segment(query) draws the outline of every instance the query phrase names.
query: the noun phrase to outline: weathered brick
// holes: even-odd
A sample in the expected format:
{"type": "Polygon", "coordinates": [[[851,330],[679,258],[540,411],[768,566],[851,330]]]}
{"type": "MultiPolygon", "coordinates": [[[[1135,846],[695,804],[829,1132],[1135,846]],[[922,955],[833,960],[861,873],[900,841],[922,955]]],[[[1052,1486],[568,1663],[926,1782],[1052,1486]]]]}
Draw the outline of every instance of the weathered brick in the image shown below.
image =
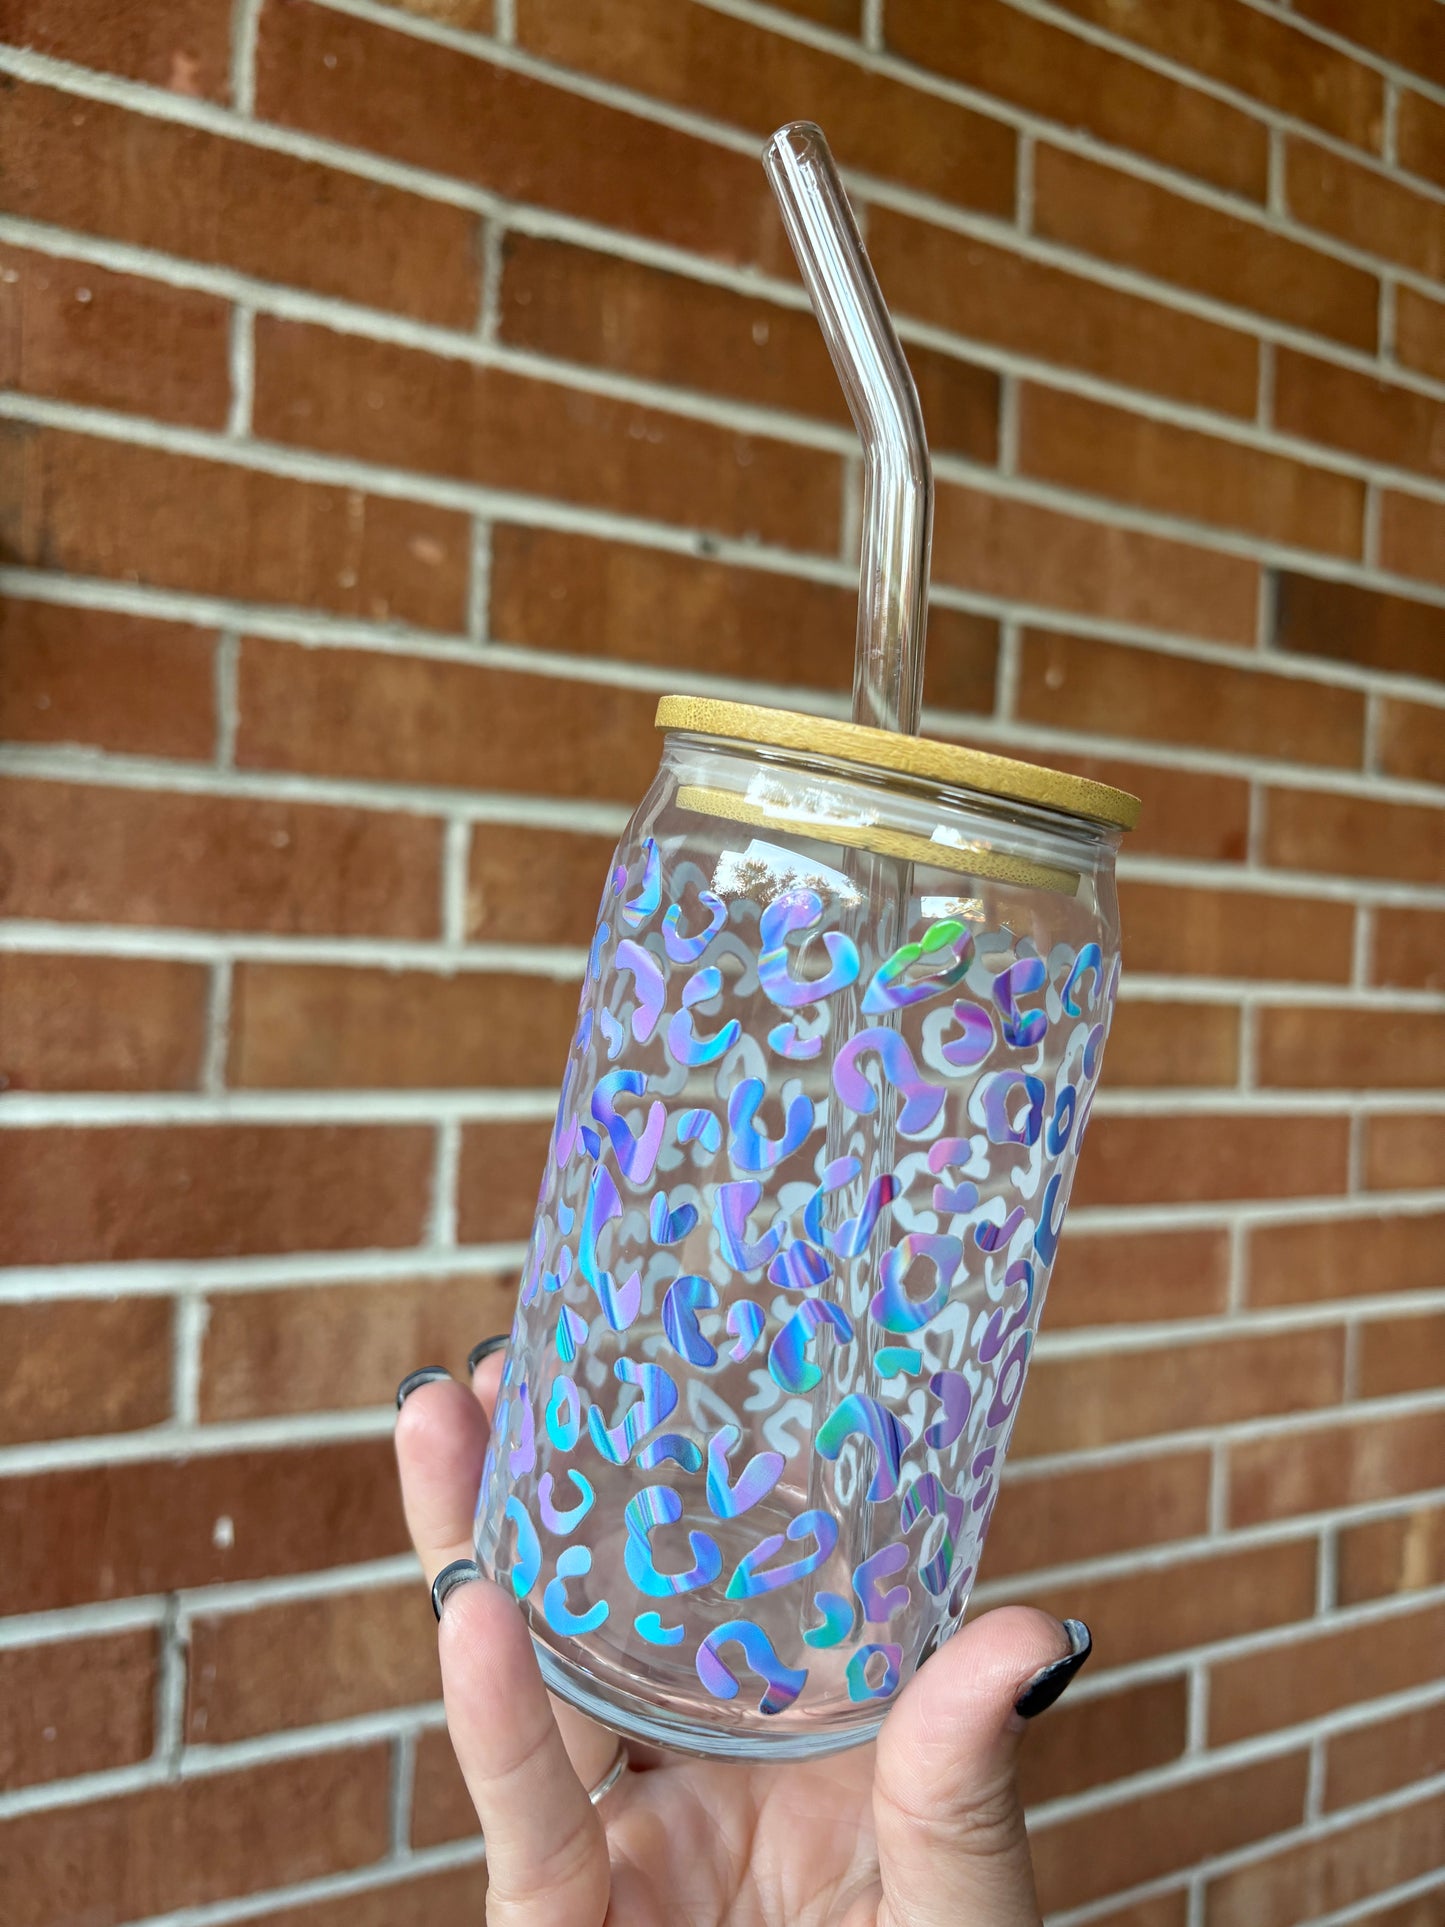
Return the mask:
{"type": "Polygon", "coordinates": [[[1347,1184],[1348,1120],[1340,1116],[1312,1117],[1289,1113],[1273,1116],[1250,1112],[1237,1114],[1127,1115],[1110,1114],[1092,1119],[1072,1197],[1080,1205],[1113,1205],[1342,1194],[1347,1184]]]}
{"type": "Polygon", "coordinates": [[[158,1638],[152,1629],[144,1629],[0,1649],[0,1781],[7,1790],[135,1764],[147,1758],[152,1750],[158,1638]]]}
{"type": "Polygon", "coordinates": [[[840,163],[1006,219],[1013,210],[1016,141],[1011,127],[941,95],[925,92],[829,51],[709,9],[673,5],[671,0],[635,0],[622,12],[605,0],[519,0],[516,29],[520,45],[552,63],[592,74],[767,137],[782,123],[803,118],[823,125],[840,163]]]}
{"type": "Polygon", "coordinates": [[[1364,741],[1365,700],[1362,692],[1269,673],[1252,666],[1240,668],[1050,631],[1025,630],[1022,643],[1016,710],[1022,719],[1054,727],[1199,746],[1251,756],[1275,756],[1287,742],[1292,760],[1360,768],[1364,741]]]}
{"type": "Polygon", "coordinates": [[[1445,881],[1445,809],[1384,801],[1368,796],[1324,793],[1300,789],[1272,789],[1265,792],[1265,861],[1282,868],[1336,875],[1378,877],[1433,884],[1445,881]]]}
{"type": "Polygon", "coordinates": [[[202,966],[168,960],[38,953],[0,954],[0,1090],[185,1090],[197,1087],[205,1048],[210,972],[202,966]]]}
{"type": "Polygon", "coordinates": [[[335,1753],[280,1760],[229,1772],[186,1777],[83,1804],[65,1804],[21,1814],[0,1824],[0,1905],[8,1927],[103,1927],[347,1871],[381,1859],[388,1850],[389,1748],[375,1744],[335,1753]]]}
{"type": "Polygon", "coordinates": [[[1372,1724],[1331,1735],[1326,1746],[1324,1806],[1328,1810],[1354,1806],[1445,1772],[1445,1701],[1437,1699],[1432,1705],[1372,1724]]]}
{"type": "Polygon", "coordinates": [[[893,308],[956,334],[1094,374],[1150,392],[1239,416],[1253,412],[1258,378],[1258,346],[1247,334],[1093,281],[1084,276],[880,205],[869,209],[869,254],[893,308]]]}
{"type": "Polygon", "coordinates": [[[0,424],[0,458],[9,464],[12,483],[0,507],[0,540],[9,563],[210,595],[323,609],[379,622],[392,619],[455,632],[463,625],[468,572],[468,522],[461,514],[333,486],[306,482],[215,461],[15,422],[0,424]]]}
{"type": "Polygon", "coordinates": [[[1385,699],[1379,705],[1378,749],[1379,767],[1384,774],[1422,782],[1445,783],[1445,708],[1385,699]]]}
{"type": "Polygon", "coordinates": [[[1350,557],[1360,556],[1363,536],[1364,482],[1259,448],[1232,443],[1197,430],[1136,415],[1082,396],[1028,385],[1020,395],[1019,459],[1022,470],[1063,486],[1224,527],[1240,529],[1274,541],[1350,557]]]}
{"type": "Polygon", "coordinates": [[[645,692],[457,661],[345,649],[308,649],[248,636],[243,643],[239,672],[241,720],[235,753],[241,766],[363,777],[383,781],[568,796],[604,796],[631,806],[642,796],[657,764],[661,741],[653,725],[657,698],[645,692]]]}
{"type": "Polygon", "coordinates": [[[1044,144],[1035,153],[1035,230],[1042,236],[1191,291],[1367,351],[1377,344],[1379,278],[1271,229],[1092,160],[1044,144]]]}
{"type": "Polygon", "coordinates": [[[1424,1505],[1386,1517],[1345,1526],[1339,1531],[1337,1592],[1342,1606],[1380,1597],[1424,1590],[1445,1584],[1445,1506],[1424,1505]]]}
{"type": "Polygon", "coordinates": [[[992,596],[1165,629],[1222,642],[1253,643],[1258,592],[1258,567],[1245,558],[1193,547],[1189,544],[946,482],[937,489],[933,569],[939,581],[992,596]]]}
{"type": "Polygon", "coordinates": [[[431,1132],[422,1126],[176,1125],[47,1128],[14,1133],[0,1169],[0,1257],[13,1264],[239,1256],[256,1253],[409,1245],[420,1240],[426,1209],[433,1149],[431,1132]]]}
{"type": "Polygon", "coordinates": [[[550,1141],[550,1123],[527,1122],[518,1124],[484,1123],[464,1126],[458,1180],[458,1235],[460,1243],[478,1245],[527,1240],[532,1230],[535,1200],[550,1141]]]}
{"type": "Polygon", "coordinates": [[[1294,12],[1374,53],[1385,60],[1445,85],[1445,47],[1441,41],[1436,0],[1393,0],[1389,7],[1380,7],[1375,0],[1294,0],[1294,12]]]}
{"type": "Polygon", "coordinates": [[[1120,1323],[1145,1323],[1216,1316],[1227,1308],[1229,1279],[1229,1241],[1224,1229],[1095,1232],[1074,1221],[1067,1228],[1049,1283],[1046,1318],[1048,1330],[1120,1323]]]}
{"type": "Polygon", "coordinates": [[[85,0],[5,0],[0,7],[0,39],[46,56],[117,74],[186,95],[225,101],[229,94],[230,36],[226,13],[202,0],[160,0],[142,9],[88,5],[85,0]]]}
{"type": "Polygon", "coordinates": [[[1436,1390],[1445,1380],[1445,1315],[1439,1313],[1403,1318],[1365,1322],[1359,1330],[1358,1388],[1360,1397],[1369,1398],[1436,1390]]]}
{"type": "Polygon", "coordinates": [[[1370,1190],[1433,1189],[1445,1186],[1445,1117],[1433,1111],[1418,1115],[1384,1113],[1367,1119],[1365,1147],[1365,1182],[1370,1190]]]}
{"type": "Polygon", "coordinates": [[[590,945],[600,903],[610,878],[615,841],[607,836],[505,823],[476,822],[471,827],[466,895],[465,934],[469,941],[489,943],[590,945]]]}
{"type": "Polygon", "coordinates": [[[1436,101],[1403,88],[1398,97],[1397,122],[1397,158],[1401,167],[1439,185],[1445,183],[1445,112],[1436,101]]]}
{"type": "Polygon", "coordinates": [[[1376,915],[1372,947],[1371,980],[1380,986],[1440,990],[1445,989],[1445,912],[1391,904],[1388,910],[1376,915]]]}
{"type": "Polygon", "coordinates": [[[192,1587],[314,1571],[400,1554],[407,1543],[389,1438],[193,1456],[182,1460],[129,1461],[10,1476],[0,1482],[0,1517],[12,1549],[0,1574],[0,1600],[6,1613],[25,1613],[192,1587]]]}
{"type": "Polygon", "coordinates": [[[1360,165],[1336,152],[1293,137],[1286,137],[1285,189],[1288,208],[1298,220],[1359,250],[1399,264],[1431,279],[1445,279],[1445,204],[1404,184],[1397,176],[1360,165]]]}
{"type": "MultiPolygon", "coordinates": [[[[466,327],[477,314],[480,288],[477,218],[466,210],[196,127],[42,87],[10,84],[0,138],[9,214],[150,249],[446,325],[466,327]]],[[[89,15],[131,19],[147,15],[91,7],[89,15]]]]}
{"type": "Polygon", "coordinates": [[[73,744],[125,753],[192,759],[208,758],[215,740],[214,635],[193,626],[13,597],[0,602],[0,740],[73,744]]]}
{"type": "Polygon", "coordinates": [[[842,462],[832,454],[495,368],[273,317],[259,317],[256,326],[255,423],[262,436],[331,453],[671,521],[683,520],[733,536],[758,536],[793,547],[833,552],[838,542],[842,462]]]}
{"type": "MultiPolygon", "coordinates": [[[[1381,490],[1379,549],[1381,565],[1393,572],[1424,581],[1445,583],[1445,507],[1434,501],[1394,490],[1381,490]]],[[[1442,325],[1445,325],[1445,308],[1441,308],[1442,325]]]]}
{"type": "Polygon", "coordinates": [[[1179,975],[1307,982],[1348,982],[1354,920],[1351,906],[1330,900],[1274,895],[1262,892],[1209,890],[1126,880],[1120,892],[1125,952],[1131,971],[1179,975]]]}
{"type": "Polygon", "coordinates": [[[1438,1288],[1445,1280],[1445,1260],[1441,1257],[1445,1215],[1414,1213],[1384,1216],[1343,1217],[1251,1227],[1247,1235],[1247,1301],[1252,1305],[1297,1304],[1438,1288]]]}
{"type": "Polygon", "coordinates": [[[1384,1010],[1312,1005],[1295,1009],[1277,1005],[1257,1012],[1258,1081],[1265,1086],[1302,1089],[1433,1087],[1445,1082],[1445,1012],[1384,1010]]]}
{"type": "Polygon", "coordinates": [[[14,778],[0,785],[0,910],[5,916],[302,934],[434,936],[439,928],[440,828],[423,818],[299,803],[114,788],[14,778]]]}
{"type": "Polygon", "coordinates": [[[1396,289],[1395,355],[1402,364],[1439,379],[1445,378],[1445,305],[1426,296],[1416,288],[1400,285],[1396,289]]]}
{"type": "Polygon", "coordinates": [[[1303,1431],[1236,1443],[1229,1447],[1229,1518],[1231,1525],[1243,1525],[1400,1496],[1437,1484],[1445,1446],[1445,1412],[1427,1412],[1310,1427],[1303,1431]]]}
{"type": "Polygon", "coordinates": [[[579,985],[573,978],[470,971],[457,974],[323,965],[245,962],[234,967],[228,1081],[237,1088],[303,1089],[494,1088],[548,1088],[559,1082],[575,1020],[579,985]]]}
{"type": "Polygon", "coordinates": [[[1019,1791],[1027,1806],[1088,1790],[1112,1780],[1126,1778],[1172,1762],[1183,1753],[1187,1722],[1187,1695],[1184,1677],[1173,1677],[1061,1705],[1052,1719],[1040,1723],[1020,1753],[1019,1791]]]}
{"type": "Polygon", "coordinates": [[[790,259],[766,177],[752,158],[447,45],[441,45],[303,0],[269,0],[262,13],[257,52],[257,105],[262,117],[441,174],[462,178],[510,200],[536,204],[700,252],[778,270],[790,259]]]}
{"type": "Polygon", "coordinates": [[[1110,1088],[1207,1087],[1232,1086],[1238,1079],[1240,1013],[1231,1006],[1215,1003],[1167,1003],[1150,999],[1126,1000],[1117,1007],[1109,1032],[1108,1053],[1110,1088]]]}
{"type": "Polygon", "coordinates": [[[1288,1848],[1211,1880],[1206,1887],[1206,1917],[1213,1927],[1290,1927],[1299,1920],[1319,1919],[1357,1901],[1438,1869],[1445,1857],[1445,1804],[1430,1798],[1288,1848]]]}
{"type": "Polygon", "coordinates": [[[1339,1401],[1343,1393],[1344,1333],[1336,1327],[1322,1330],[1210,1341],[1195,1340],[1084,1358],[1054,1359],[1045,1353],[1030,1363],[1028,1386],[1009,1450],[1013,1459],[1089,1450],[1133,1438],[1231,1425],[1254,1418],[1322,1408],[1339,1401]]]}
{"type": "Polygon", "coordinates": [[[202,1347],[200,1414],[208,1422],[385,1406],[401,1378],[419,1364],[446,1361],[461,1375],[466,1356],[478,1339],[510,1328],[518,1283],[514,1274],[498,1272],[429,1278],[388,1278],[364,1284],[328,1284],[216,1293],[210,1301],[202,1347]]]}
{"type": "Polygon", "coordinates": [[[117,409],[203,427],[224,426],[231,396],[228,365],[229,307],[214,296],[0,243],[0,383],[25,393],[117,409]]]}
{"type": "Polygon", "coordinates": [[[1371,462],[1413,470],[1435,477],[1445,474],[1445,404],[1415,389],[1404,387],[1282,347],[1276,349],[1274,416],[1276,425],[1287,433],[1360,456],[1371,462]]]}
{"type": "Polygon", "coordinates": [[[1188,1450],[1110,1466],[1007,1477],[991,1522],[981,1565],[982,1578],[990,1583],[1037,1569],[1190,1538],[1207,1530],[1210,1472],[1208,1453],[1188,1450]]]}
{"type": "Polygon", "coordinates": [[[419,1575],[411,1584],[346,1588],[345,1592],[193,1617],[188,1624],[189,1656],[185,1735],[192,1744],[222,1744],[440,1699],[441,1688],[435,1637],[426,1592],[419,1575]]]}
{"type": "MultiPolygon", "coordinates": [[[[636,545],[504,524],[493,529],[490,583],[490,628],[496,640],[561,652],[827,689],[851,689],[853,667],[848,639],[856,623],[856,591],[848,587],[636,545]]],[[[988,712],[994,703],[999,628],[991,619],[935,605],[929,613],[925,700],[948,709],[988,712]]]]}
{"type": "Polygon", "coordinates": [[[887,47],[919,64],[1033,112],[1254,198],[1264,199],[1267,168],[1265,131],[1260,122],[1215,98],[1033,16],[1023,16],[996,0],[975,0],[965,13],[941,12],[923,0],[887,0],[884,29],[887,47]]]}
{"type": "Polygon", "coordinates": [[[1280,649],[1352,663],[1365,669],[1445,679],[1445,610],[1431,604],[1345,582],[1306,576],[1288,570],[1276,573],[1274,644],[1280,649]]]}
{"type": "Polygon", "coordinates": [[[1210,1745],[1225,1744],[1316,1719],[1354,1702],[1380,1698],[1431,1683],[1438,1674],[1438,1655],[1445,1632],[1445,1608],[1438,1606],[1340,1630],[1300,1631],[1285,1644],[1210,1665],[1208,1715],[1210,1745]]]}
{"type": "Polygon", "coordinates": [[[171,1415],[173,1367],[172,1306],[168,1299],[148,1296],[107,1299],[78,1298],[0,1304],[0,1445],[135,1430],[163,1423],[171,1415]]]}

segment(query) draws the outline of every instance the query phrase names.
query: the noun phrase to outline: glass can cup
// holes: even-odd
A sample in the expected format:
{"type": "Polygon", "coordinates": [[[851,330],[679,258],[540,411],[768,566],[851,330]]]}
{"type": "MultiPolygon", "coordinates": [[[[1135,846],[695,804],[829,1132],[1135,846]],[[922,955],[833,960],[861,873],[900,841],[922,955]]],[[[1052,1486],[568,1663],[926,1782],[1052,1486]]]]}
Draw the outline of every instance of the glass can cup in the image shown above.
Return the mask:
{"type": "Polygon", "coordinates": [[[938,742],[752,706],[674,697],[658,706],[665,739],[658,776],[624,832],[602,894],[479,1495],[475,1545],[482,1570],[516,1592],[550,1688],[626,1736],[721,1757],[806,1757],[871,1738],[900,1687],[960,1622],[979,1561],[1102,1059],[1121,966],[1113,858],[1136,801],[1083,779],[938,742]]]}

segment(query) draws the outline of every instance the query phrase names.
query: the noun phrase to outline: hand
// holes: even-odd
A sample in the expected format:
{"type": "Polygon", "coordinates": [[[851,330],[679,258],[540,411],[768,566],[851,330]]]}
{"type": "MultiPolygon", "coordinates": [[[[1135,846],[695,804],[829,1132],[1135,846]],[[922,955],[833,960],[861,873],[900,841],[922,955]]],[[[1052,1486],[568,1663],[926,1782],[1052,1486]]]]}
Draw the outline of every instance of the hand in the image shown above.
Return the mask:
{"type": "MultiPolygon", "coordinates": [[[[1052,1704],[1089,1653],[1087,1630],[1028,1608],[1005,1608],[980,1617],[940,1648],[900,1694],[876,1743],[807,1762],[770,1767],[717,1763],[629,1747],[632,1763],[596,1809],[587,1797],[616,1755],[616,1737],[546,1693],[521,1611],[509,1594],[479,1577],[448,1592],[439,1629],[441,1668],[450,1735],[486,1838],[489,1927],[713,1927],[740,1921],[780,1927],[1037,1927],[1039,1916],[1014,1768],[1028,1718],[1052,1704]]],[[[502,1362],[496,1354],[478,1364],[470,1391],[441,1373],[404,1381],[396,1439],[408,1525],[428,1581],[453,1562],[472,1558],[472,1519],[502,1362]]]]}

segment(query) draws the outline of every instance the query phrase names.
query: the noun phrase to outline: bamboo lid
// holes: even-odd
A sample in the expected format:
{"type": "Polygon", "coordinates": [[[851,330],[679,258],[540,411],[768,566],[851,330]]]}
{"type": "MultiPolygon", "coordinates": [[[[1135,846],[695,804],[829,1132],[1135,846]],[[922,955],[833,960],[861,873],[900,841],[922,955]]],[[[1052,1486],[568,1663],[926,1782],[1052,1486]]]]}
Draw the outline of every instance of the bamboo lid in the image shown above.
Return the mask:
{"type": "Polygon", "coordinates": [[[670,696],[660,699],[654,722],[662,730],[678,730],[792,751],[818,754],[883,772],[938,781],[1004,799],[1040,805],[1127,831],[1137,823],[1141,803],[1133,795],[1085,778],[963,746],[829,719],[806,713],[690,696],[670,696]]]}

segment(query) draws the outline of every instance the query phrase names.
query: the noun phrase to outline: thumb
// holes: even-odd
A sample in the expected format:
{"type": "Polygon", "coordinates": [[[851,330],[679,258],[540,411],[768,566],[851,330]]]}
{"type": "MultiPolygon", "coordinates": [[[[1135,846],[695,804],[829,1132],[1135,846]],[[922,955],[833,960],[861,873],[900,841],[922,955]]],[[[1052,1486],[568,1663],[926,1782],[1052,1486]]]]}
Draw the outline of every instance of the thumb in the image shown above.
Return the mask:
{"type": "Polygon", "coordinates": [[[1011,1607],[986,1614],[943,1645],[910,1682],[881,1730],[876,1757],[874,1813],[884,1897],[879,1927],[1037,1927],[1039,1916],[1023,1815],[1015,1780],[1016,1757],[1029,1720],[1054,1702],[1090,1654],[1092,1637],[1081,1621],[1060,1622],[1033,1608],[1011,1607]]]}

